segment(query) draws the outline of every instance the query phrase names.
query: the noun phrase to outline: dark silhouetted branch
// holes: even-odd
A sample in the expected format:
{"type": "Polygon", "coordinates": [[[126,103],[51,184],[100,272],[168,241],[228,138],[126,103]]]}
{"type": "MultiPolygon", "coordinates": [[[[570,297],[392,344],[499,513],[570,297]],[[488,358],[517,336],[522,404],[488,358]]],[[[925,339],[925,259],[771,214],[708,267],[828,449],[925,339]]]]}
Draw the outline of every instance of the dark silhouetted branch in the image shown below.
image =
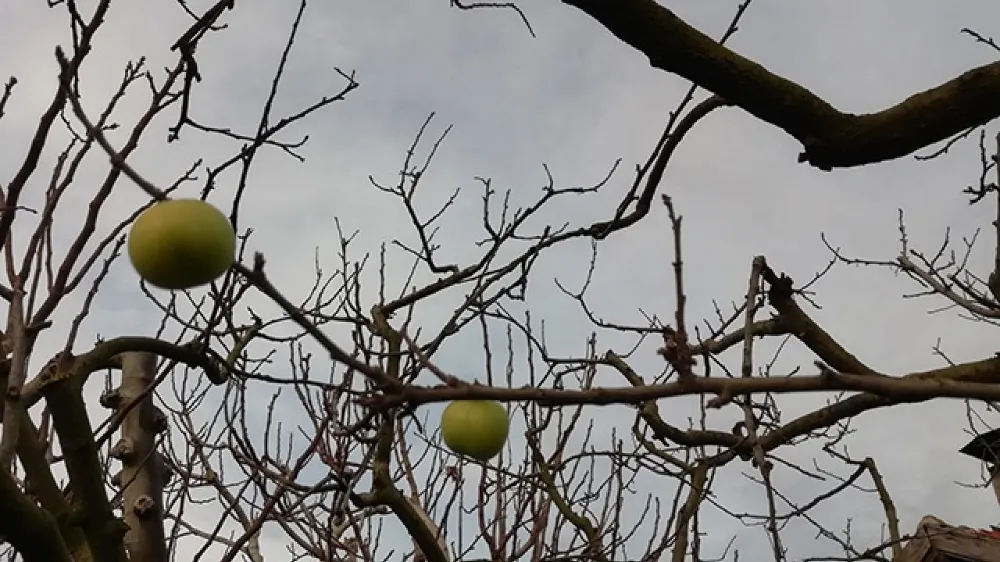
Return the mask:
{"type": "Polygon", "coordinates": [[[805,150],[798,159],[824,170],[859,166],[898,158],[992,120],[1000,115],[1000,62],[974,68],[943,84],[905,99],[896,105],[875,113],[858,115],[842,112],[809,90],[732,51],[685,22],[670,10],[653,0],[562,0],[566,4],[578,8],[593,18],[619,39],[647,56],[652,66],[685,78],[714,93],[758,118],[783,130],[801,142],[805,150]]]}

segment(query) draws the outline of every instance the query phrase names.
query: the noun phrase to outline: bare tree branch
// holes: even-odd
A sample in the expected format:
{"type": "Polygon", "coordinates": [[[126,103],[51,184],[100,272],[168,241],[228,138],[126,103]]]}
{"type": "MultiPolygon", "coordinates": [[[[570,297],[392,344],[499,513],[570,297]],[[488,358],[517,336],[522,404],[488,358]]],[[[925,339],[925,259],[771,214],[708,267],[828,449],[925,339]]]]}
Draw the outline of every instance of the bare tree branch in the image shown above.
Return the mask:
{"type": "Polygon", "coordinates": [[[798,159],[823,170],[859,166],[898,158],[976,126],[982,125],[1000,116],[1000,109],[994,101],[1000,96],[1000,62],[977,67],[935,88],[914,95],[894,106],[876,113],[860,115],[841,112],[807,89],[726,48],[685,22],[656,0],[562,0],[565,4],[578,8],[602,25],[616,37],[646,56],[653,67],[681,76],[714,93],[758,118],[783,130],[802,143],[804,151],[798,159]]]}

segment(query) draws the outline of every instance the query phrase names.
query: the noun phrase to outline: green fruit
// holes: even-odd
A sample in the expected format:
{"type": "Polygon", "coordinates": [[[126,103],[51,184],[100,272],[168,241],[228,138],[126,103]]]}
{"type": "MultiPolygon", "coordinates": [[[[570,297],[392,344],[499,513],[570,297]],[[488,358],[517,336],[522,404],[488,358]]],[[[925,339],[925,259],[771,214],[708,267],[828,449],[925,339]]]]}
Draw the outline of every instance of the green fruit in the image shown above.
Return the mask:
{"type": "Polygon", "coordinates": [[[236,237],[228,218],[211,204],[197,199],[176,199],[157,202],[138,216],[131,229],[128,241],[128,250],[130,261],[141,278],[159,288],[171,290],[187,289],[212,282],[228,270],[234,261],[236,237]]]}
{"type": "Polygon", "coordinates": [[[501,451],[506,441],[509,430],[509,421],[505,409],[499,402],[486,400],[471,400],[467,401],[454,401],[445,408],[441,421],[441,431],[444,442],[453,452],[483,461],[489,460],[501,451]]]}

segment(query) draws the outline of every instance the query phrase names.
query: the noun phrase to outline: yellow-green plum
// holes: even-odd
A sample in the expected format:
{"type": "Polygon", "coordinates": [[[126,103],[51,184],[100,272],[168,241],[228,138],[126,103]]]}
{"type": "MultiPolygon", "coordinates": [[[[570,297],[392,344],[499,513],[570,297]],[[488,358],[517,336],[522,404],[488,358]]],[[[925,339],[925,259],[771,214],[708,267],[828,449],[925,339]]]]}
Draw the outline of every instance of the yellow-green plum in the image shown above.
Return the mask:
{"type": "Polygon", "coordinates": [[[152,285],[164,289],[173,290],[188,289],[212,282],[228,270],[234,261],[236,236],[229,220],[222,212],[209,203],[196,199],[175,199],[156,202],[137,217],[131,229],[128,240],[128,252],[131,263],[139,276],[152,285]]]}
{"type": "Polygon", "coordinates": [[[441,421],[441,431],[444,442],[453,452],[483,461],[489,460],[500,452],[506,442],[509,430],[509,421],[505,409],[499,402],[486,400],[461,400],[452,402],[444,410],[441,421]]]}

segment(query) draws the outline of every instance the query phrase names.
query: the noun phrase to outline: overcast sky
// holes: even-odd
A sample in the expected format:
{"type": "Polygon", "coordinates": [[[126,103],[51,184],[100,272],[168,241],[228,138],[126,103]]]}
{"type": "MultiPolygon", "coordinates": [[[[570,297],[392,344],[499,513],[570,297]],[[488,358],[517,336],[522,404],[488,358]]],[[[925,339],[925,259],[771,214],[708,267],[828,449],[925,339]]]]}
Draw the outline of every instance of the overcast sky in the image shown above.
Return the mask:
{"type": "MultiPolygon", "coordinates": [[[[547,164],[558,187],[596,184],[620,157],[623,162],[604,195],[574,199],[544,215],[554,224],[581,224],[608,216],[637,164],[644,161],[688,84],[657,70],[583,14],[554,0],[522,3],[538,37],[533,39],[512,11],[459,12],[444,2],[355,1],[311,3],[273,114],[283,116],[343,87],[333,67],[355,72],[361,88],[285,134],[285,140],[309,134],[302,164],[273,150],[260,157],[250,178],[241,221],[255,230],[250,247],[265,253],[273,281],[295,300],[310,286],[315,251],[330,271],[338,264],[336,218],[346,232],[361,230],[352,250],[356,259],[394,237],[413,240],[403,207],[368,184],[368,175],[391,184],[419,126],[434,111],[428,142],[454,124],[422,186],[425,212],[462,187],[464,193],[442,226],[443,259],[462,262],[478,254],[472,242],[481,234],[479,175],[523,205],[540,196],[547,164]]],[[[931,163],[911,159],[826,173],[796,163],[798,142],[735,109],[721,109],[702,122],[678,150],[662,184],[685,218],[686,282],[691,320],[712,316],[712,298],[724,305],[743,297],[752,256],[763,253],[774,268],[804,282],[829,261],[820,234],[853,256],[887,260],[898,254],[897,210],[904,209],[912,247],[933,252],[950,226],[955,243],[985,227],[974,263],[985,278],[995,235],[988,230],[993,203],[970,207],[961,190],[980,176],[979,151],[973,138],[931,163]]],[[[958,4],[925,0],[887,0],[875,3],[757,1],[750,8],[729,46],[852,113],[874,112],[995,58],[997,53],[958,31],[967,26],[989,36],[1000,15],[996,2],[971,0],[958,4]]],[[[843,345],[874,368],[895,375],[942,365],[931,349],[937,341],[954,362],[983,358],[999,350],[989,327],[960,319],[953,310],[928,317],[941,300],[901,298],[918,287],[886,270],[839,266],[814,287],[823,310],[810,311],[843,345]]],[[[944,401],[865,414],[848,442],[853,457],[874,456],[895,500],[904,534],[927,512],[959,525],[984,526],[997,522],[998,507],[992,493],[955,484],[979,481],[979,465],[955,452],[967,440],[964,404],[944,401]]],[[[195,90],[193,117],[211,125],[252,133],[294,14],[294,2],[242,0],[221,18],[230,28],[203,41],[198,54],[204,80],[195,90]]],[[[64,10],[22,0],[0,10],[0,75],[19,80],[0,127],[0,183],[5,185],[19,165],[39,117],[55,92],[55,44],[69,45],[64,10]]],[[[642,224],[603,243],[589,302],[608,321],[642,324],[639,308],[666,318],[674,311],[668,224],[660,206],[642,224]]],[[[175,62],[169,47],[191,23],[177,4],[115,2],[82,74],[86,108],[94,115],[119,82],[126,61],[144,55],[155,72],[175,62]]],[[[579,288],[589,260],[589,245],[576,243],[544,256],[528,296],[536,317],[546,319],[549,342],[557,355],[580,354],[590,330],[574,302],[558,293],[553,278],[579,288]]],[[[142,295],[128,263],[117,263],[75,350],[82,353],[96,335],[152,334],[160,317],[142,295]]],[[[239,147],[191,132],[169,146],[162,139],[176,114],[173,108],[159,117],[132,164],[161,186],[171,182],[199,157],[213,165],[239,147]]],[[[873,495],[828,501],[815,513],[837,533],[850,518],[859,548],[877,543],[883,516],[873,495]]],[[[705,556],[719,555],[733,533],[744,556],[768,556],[765,535],[707,510],[705,556]]],[[[716,498],[734,512],[764,511],[764,494],[741,475],[749,465],[735,465],[720,473],[716,498]]],[[[737,2],[674,2],[670,9],[714,37],[725,29],[737,2]]],[[[794,524],[785,536],[791,559],[840,553],[806,524],[794,524]]],[[[65,208],[69,231],[107,167],[106,158],[91,158],[65,208]]],[[[448,346],[439,359],[442,367],[468,380],[482,376],[478,346],[448,346]]],[[[774,476],[789,496],[802,502],[834,486],[778,468],[774,476]]],[[[111,200],[104,231],[145,200],[140,190],[123,181],[111,200]]],[[[75,308],[67,307],[33,359],[35,370],[59,347],[75,308]]],[[[445,319],[462,294],[449,294],[420,309],[429,329],[445,319]]],[[[683,427],[696,411],[691,399],[661,402],[664,418],[683,427]]],[[[38,203],[60,144],[48,151],[25,198],[38,203]]],[[[786,419],[822,405],[828,396],[782,398],[786,419]]],[[[590,413],[609,427],[629,428],[625,409],[594,408],[590,413]]],[[[810,364],[811,357],[792,343],[776,372],[810,364]]],[[[636,369],[651,376],[663,368],[652,347],[634,359],[636,369]]],[[[118,118],[128,130],[145,97],[128,98],[118,118]]],[[[237,177],[222,177],[218,202],[226,206],[237,177]]],[[[810,465],[815,449],[780,454],[810,465]]],[[[630,341],[602,333],[599,351],[630,341]]],[[[719,413],[718,429],[726,429],[739,412],[719,413]]],[[[282,544],[267,544],[273,560],[283,559],[282,544]]],[[[765,344],[756,362],[764,363],[773,347],[765,344]]],[[[199,13],[213,2],[188,2],[199,13]]],[[[405,272],[408,262],[399,261],[395,275],[405,272]]],[[[183,193],[196,197],[200,182],[183,193]]],[[[608,373],[604,384],[622,384],[608,373]]],[[[261,298],[254,305],[272,313],[261,298]]]]}

